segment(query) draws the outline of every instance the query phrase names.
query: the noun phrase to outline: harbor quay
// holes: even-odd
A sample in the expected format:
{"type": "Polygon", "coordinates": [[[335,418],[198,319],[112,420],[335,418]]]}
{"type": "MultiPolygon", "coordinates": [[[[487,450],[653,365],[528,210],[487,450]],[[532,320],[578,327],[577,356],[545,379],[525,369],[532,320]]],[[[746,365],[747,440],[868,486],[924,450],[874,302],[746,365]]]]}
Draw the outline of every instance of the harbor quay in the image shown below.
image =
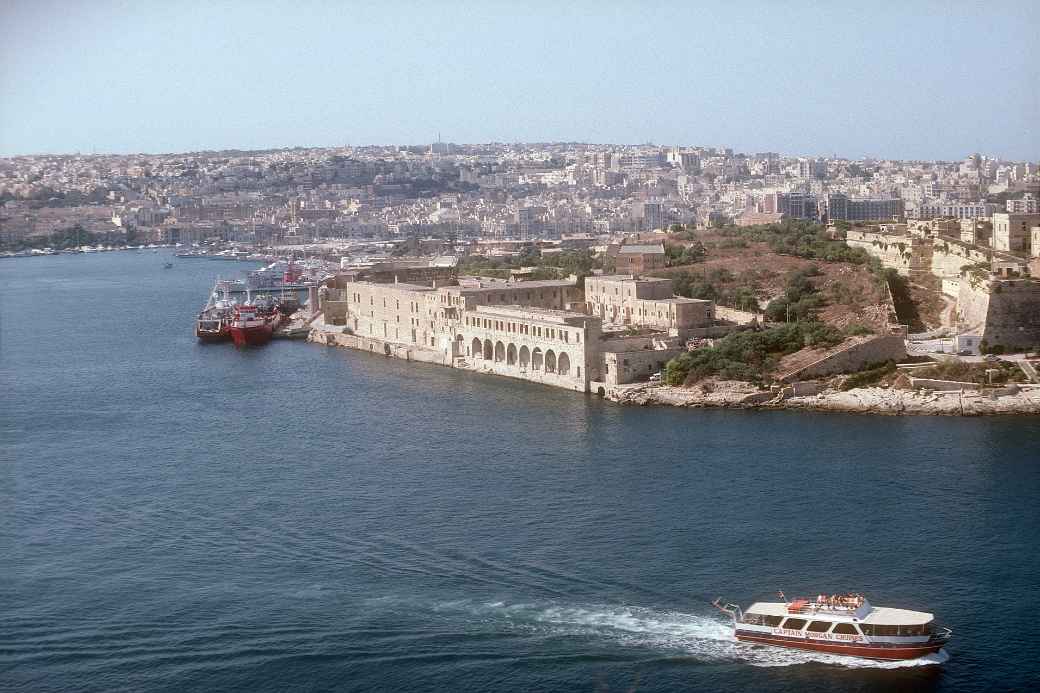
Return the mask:
{"type": "Polygon", "coordinates": [[[627,275],[609,275],[581,280],[575,276],[561,280],[523,281],[467,278],[385,283],[348,279],[315,289],[316,312],[309,337],[310,342],[353,348],[394,357],[527,380],[576,391],[605,393],[606,388],[651,379],[672,358],[686,350],[687,341],[695,337],[720,336],[740,327],[737,323],[716,321],[713,301],[674,297],[668,280],[627,275]]]}

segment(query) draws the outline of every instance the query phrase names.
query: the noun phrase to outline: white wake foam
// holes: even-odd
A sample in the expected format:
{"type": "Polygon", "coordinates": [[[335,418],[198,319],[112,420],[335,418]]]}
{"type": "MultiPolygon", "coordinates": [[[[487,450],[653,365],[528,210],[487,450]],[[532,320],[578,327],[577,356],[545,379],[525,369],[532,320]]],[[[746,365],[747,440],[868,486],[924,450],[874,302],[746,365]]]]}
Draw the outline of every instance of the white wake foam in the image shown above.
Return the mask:
{"type": "MultiPolygon", "coordinates": [[[[539,631],[549,635],[566,635],[604,637],[625,646],[640,647],[708,661],[734,661],[762,667],[789,666],[814,662],[852,668],[876,668],[887,669],[941,664],[950,658],[945,651],[917,659],[901,661],[884,661],[743,643],[734,638],[732,625],[726,619],[669,611],[660,611],[638,607],[576,606],[549,604],[491,602],[465,605],[467,609],[484,617],[501,618],[510,622],[514,628],[539,631]]],[[[453,607],[463,606],[461,602],[454,602],[453,607]]]]}

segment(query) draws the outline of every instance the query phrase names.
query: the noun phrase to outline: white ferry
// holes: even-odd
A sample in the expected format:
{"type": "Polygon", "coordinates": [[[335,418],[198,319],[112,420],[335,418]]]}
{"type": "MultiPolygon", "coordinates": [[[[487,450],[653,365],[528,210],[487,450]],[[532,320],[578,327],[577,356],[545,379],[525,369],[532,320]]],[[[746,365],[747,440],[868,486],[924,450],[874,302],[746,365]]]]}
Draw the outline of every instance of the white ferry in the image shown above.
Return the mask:
{"type": "Polygon", "coordinates": [[[775,646],[812,650],[859,657],[892,660],[912,659],[937,652],[949,641],[952,631],[948,628],[935,626],[933,614],[896,608],[872,606],[861,594],[825,595],[788,601],[781,591],[782,602],[755,602],[745,612],[736,604],[721,605],[719,598],[712,604],[733,618],[736,638],[742,641],[775,646]]]}

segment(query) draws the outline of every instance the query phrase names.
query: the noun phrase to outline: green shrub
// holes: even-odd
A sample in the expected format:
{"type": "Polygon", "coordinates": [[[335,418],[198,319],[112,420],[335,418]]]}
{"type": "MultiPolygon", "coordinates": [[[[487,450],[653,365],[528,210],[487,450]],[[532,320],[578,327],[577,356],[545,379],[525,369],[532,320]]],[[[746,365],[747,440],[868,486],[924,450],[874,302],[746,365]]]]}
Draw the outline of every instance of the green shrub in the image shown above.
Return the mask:
{"type": "Polygon", "coordinates": [[[828,325],[813,321],[790,322],[763,330],[734,333],[716,341],[715,346],[684,353],[668,362],[663,375],[665,382],[672,385],[690,385],[706,377],[717,376],[721,378],[762,383],[767,380],[780,357],[797,351],[806,346],[830,346],[840,343],[844,338],[841,332],[828,325]]]}
{"type": "Polygon", "coordinates": [[[862,387],[876,383],[886,376],[896,371],[896,366],[895,362],[890,360],[881,365],[858,372],[848,377],[841,386],[842,391],[862,387]]]}
{"type": "Polygon", "coordinates": [[[856,336],[869,335],[874,334],[874,330],[871,328],[865,325],[857,323],[853,323],[844,328],[844,334],[849,337],[856,336]]]}

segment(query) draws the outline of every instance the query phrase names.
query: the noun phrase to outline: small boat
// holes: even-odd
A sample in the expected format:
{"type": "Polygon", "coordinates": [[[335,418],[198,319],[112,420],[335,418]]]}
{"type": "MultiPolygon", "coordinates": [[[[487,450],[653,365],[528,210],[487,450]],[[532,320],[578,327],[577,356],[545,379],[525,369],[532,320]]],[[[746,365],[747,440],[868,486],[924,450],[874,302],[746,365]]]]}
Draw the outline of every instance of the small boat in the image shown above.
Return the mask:
{"type": "Polygon", "coordinates": [[[745,611],[735,604],[721,604],[719,598],[712,604],[733,618],[736,639],[742,641],[771,646],[793,648],[875,659],[894,660],[914,659],[937,652],[949,641],[952,631],[948,628],[937,626],[931,613],[894,608],[873,606],[861,594],[825,595],[788,601],[780,591],[781,602],[756,602],[745,611]]]}

